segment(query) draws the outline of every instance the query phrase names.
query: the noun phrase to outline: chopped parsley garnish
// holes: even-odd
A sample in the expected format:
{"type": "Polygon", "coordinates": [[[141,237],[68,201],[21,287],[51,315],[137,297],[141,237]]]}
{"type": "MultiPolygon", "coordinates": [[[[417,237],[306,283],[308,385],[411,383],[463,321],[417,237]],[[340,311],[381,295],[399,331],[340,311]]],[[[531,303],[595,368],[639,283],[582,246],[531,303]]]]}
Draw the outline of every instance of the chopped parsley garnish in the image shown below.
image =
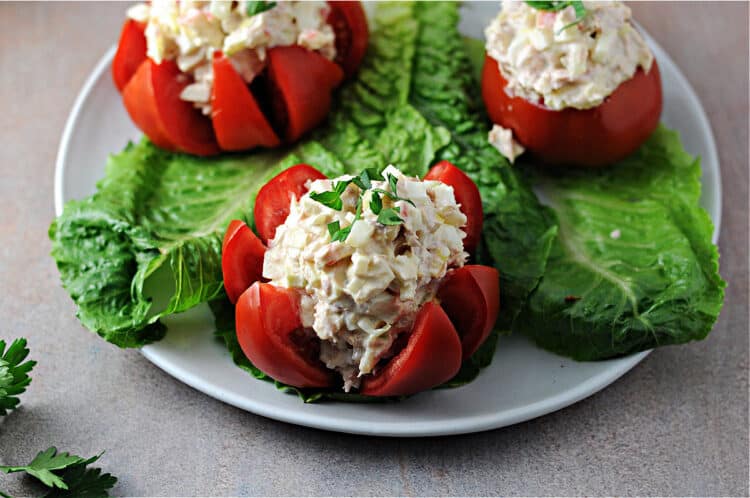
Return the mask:
{"type": "Polygon", "coordinates": [[[403,219],[399,216],[400,208],[396,207],[383,209],[382,196],[388,197],[394,201],[404,201],[416,207],[413,201],[399,196],[397,190],[398,180],[396,176],[389,174],[385,177],[375,169],[365,169],[359,174],[348,180],[338,181],[334,183],[332,191],[318,192],[310,192],[310,198],[330,208],[338,211],[343,208],[343,202],[341,196],[350,184],[355,184],[360,190],[354,219],[349,227],[342,228],[338,220],[327,224],[328,231],[332,241],[339,241],[344,242],[350,234],[352,226],[361,219],[363,200],[366,191],[371,191],[370,208],[374,214],[378,215],[377,222],[387,226],[397,225],[403,223],[403,219]],[[387,181],[390,189],[386,190],[372,187],[372,181],[387,181]]]}
{"type": "Polygon", "coordinates": [[[6,344],[4,340],[0,340],[0,416],[4,416],[9,411],[15,408],[19,402],[17,395],[23,393],[31,381],[31,379],[28,374],[36,364],[35,360],[22,363],[27,356],[29,352],[26,339],[21,338],[13,341],[6,351],[6,344]]]}
{"type": "Polygon", "coordinates": [[[538,10],[550,12],[557,12],[563,10],[571,5],[576,13],[576,19],[572,22],[562,27],[558,32],[558,34],[572,26],[579,24],[584,18],[588,14],[582,0],[556,0],[546,1],[526,0],[527,5],[538,10]]]}
{"type": "Polygon", "coordinates": [[[86,467],[98,460],[101,454],[87,459],[76,455],[71,455],[67,452],[57,453],[57,449],[53,446],[46,450],[39,452],[29,464],[24,466],[0,466],[0,471],[7,473],[24,472],[38,479],[46,486],[53,488],[46,496],[53,497],[73,496],[82,498],[108,496],[107,490],[111,489],[118,479],[108,473],[102,474],[100,469],[86,467]]]}
{"type": "Polygon", "coordinates": [[[246,14],[251,17],[255,15],[269,10],[275,7],[277,3],[274,1],[265,1],[261,0],[259,1],[248,1],[246,7],[246,14]]]}

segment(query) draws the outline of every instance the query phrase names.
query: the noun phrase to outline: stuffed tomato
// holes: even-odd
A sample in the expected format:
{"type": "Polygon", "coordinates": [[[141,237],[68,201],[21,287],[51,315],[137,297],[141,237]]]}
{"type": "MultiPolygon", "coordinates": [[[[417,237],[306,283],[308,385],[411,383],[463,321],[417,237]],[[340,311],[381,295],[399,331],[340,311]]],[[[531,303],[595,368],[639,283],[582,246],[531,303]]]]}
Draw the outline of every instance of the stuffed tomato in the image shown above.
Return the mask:
{"type": "Polygon", "coordinates": [[[132,121],[157,145],[165,149],[203,155],[273,146],[294,142],[324,120],[330,109],[333,90],[356,71],[366,52],[369,29],[360,2],[320,1],[251,1],[231,2],[223,0],[199,1],[156,0],[130,8],[122,30],[112,69],[113,78],[132,121]]]}
{"type": "Polygon", "coordinates": [[[644,39],[632,25],[630,8],[620,2],[525,2],[505,1],[500,13],[486,29],[486,55],[482,78],[482,94],[489,116],[495,124],[488,140],[511,161],[526,148],[545,163],[587,166],[603,166],[624,158],[640,146],[658,125],[662,107],[662,92],[658,66],[644,39]]]}
{"type": "Polygon", "coordinates": [[[481,204],[476,186],[462,171],[445,161],[435,166],[424,180],[407,176],[391,165],[380,172],[365,170],[359,175],[328,179],[310,165],[297,165],[281,173],[261,189],[255,203],[254,215],[258,236],[243,221],[232,221],[226,233],[221,257],[226,293],[236,305],[237,339],[245,355],[255,366],[278,381],[301,388],[338,388],[373,396],[410,395],[439,385],[454,377],[463,362],[487,339],[497,318],[499,303],[499,274],[493,267],[465,264],[477,242],[482,223],[481,204]]]}

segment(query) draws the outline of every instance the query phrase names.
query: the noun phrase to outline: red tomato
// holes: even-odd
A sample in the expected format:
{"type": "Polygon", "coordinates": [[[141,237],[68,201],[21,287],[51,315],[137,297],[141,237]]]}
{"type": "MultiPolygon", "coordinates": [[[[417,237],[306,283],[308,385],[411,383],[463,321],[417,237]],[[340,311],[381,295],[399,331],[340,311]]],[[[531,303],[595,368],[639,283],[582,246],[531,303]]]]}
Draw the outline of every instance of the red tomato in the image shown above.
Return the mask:
{"type": "Polygon", "coordinates": [[[307,164],[299,164],[288,169],[273,178],[261,188],[256,198],[254,209],[254,218],[257,231],[264,244],[274,237],[277,227],[284,222],[289,214],[290,204],[292,197],[299,198],[306,193],[308,189],[307,185],[308,181],[327,178],[324,174],[307,164]]]}
{"type": "Polygon", "coordinates": [[[268,284],[256,282],[242,294],[236,306],[236,326],[238,342],[247,358],[259,369],[280,382],[302,388],[327,387],[333,384],[332,371],[328,370],[319,359],[319,343],[318,338],[305,332],[299,318],[298,296],[293,291],[268,284]]]}
{"type": "Polygon", "coordinates": [[[180,99],[180,93],[190,82],[189,78],[181,72],[173,61],[164,61],[160,65],[148,58],[139,67],[124,89],[123,98],[126,109],[137,126],[158,146],[171,150],[179,150],[198,155],[210,155],[218,153],[219,149],[215,141],[210,121],[189,103],[180,99]]]}
{"type": "Polygon", "coordinates": [[[326,22],[332,25],[335,35],[336,55],[335,62],[341,66],[347,77],[352,76],[358,68],[367,50],[369,34],[366,16],[363,8],[360,2],[330,0],[326,3],[332,8],[326,22]]]}
{"type": "Polygon", "coordinates": [[[232,303],[236,303],[241,294],[255,282],[262,278],[263,262],[266,248],[260,240],[242,220],[233,220],[228,227],[223,241],[222,252],[222,271],[226,293],[232,303]]]}
{"type": "Polygon", "coordinates": [[[480,194],[474,182],[462,171],[448,161],[441,161],[430,169],[424,180],[436,180],[453,187],[456,202],[460,204],[461,211],[467,218],[467,223],[463,229],[466,233],[464,241],[464,247],[467,252],[472,253],[480,241],[483,222],[483,212],[480,194]]]}
{"type": "Polygon", "coordinates": [[[419,312],[405,348],[388,362],[384,367],[375,374],[363,378],[360,393],[372,396],[397,396],[414,394],[441,384],[452,378],[461,367],[461,344],[456,331],[447,315],[437,303],[426,303],[419,312]]]}
{"type": "Polygon", "coordinates": [[[121,33],[116,54],[113,59],[112,70],[113,79],[117,88],[121,93],[140,65],[146,58],[147,45],[144,33],[145,26],[129,18],[124,24],[121,33]]]}
{"type": "Polygon", "coordinates": [[[488,337],[496,321],[499,308],[499,273],[495,268],[478,265],[468,265],[449,272],[438,291],[437,295],[443,308],[455,327],[461,339],[464,360],[470,357],[488,337]]]}
{"type": "Polygon", "coordinates": [[[285,128],[284,137],[286,141],[293,142],[322,122],[327,115],[331,105],[331,92],[343,81],[343,73],[340,67],[316,52],[308,50],[300,46],[271,47],[268,51],[268,77],[272,86],[272,98],[277,99],[274,103],[278,113],[283,115],[285,128]]]}
{"type": "Polygon", "coordinates": [[[253,83],[250,90],[226,58],[220,57],[214,64],[214,84],[212,90],[212,115],[210,120],[202,115],[189,103],[179,100],[180,91],[190,82],[187,76],[172,70],[173,61],[157,65],[146,56],[147,46],[143,25],[131,20],[125,21],[113,65],[113,79],[135,124],[156,144],[164,148],[200,155],[216,154],[221,150],[244,150],[258,146],[277,147],[282,141],[293,142],[323,121],[331,107],[331,93],[343,80],[343,69],[348,76],[355,72],[365,54],[369,36],[365,14],[360,2],[332,1],[328,21],[335,31],[337,55],[335,63],[300,46],[276,47],[268,51],[268,67],[253,83]],[[139,74],[138,83],[128,90],[129,83],[139,74]],[[271,118],[276,130],[268,123],[271,118]]]}
{"type": "Polygon", "coordinates": [[[212,109],[211,115],[214,129],[218,143],[222,150],[229,150],[233,151],[253,148],[257,146],[270,147],[275,147],[280,144],[280,140],[263,114],[255,98],[250,92],[246,83],[237,72],[229,59],[220,54],[213,59],[213,72],[214,76],[211,99],[212,109]]]}
{"type": "Polygon", "coordinates": [[[499,71],[497,61],[486,55],[482,80],[482,93],[488,113],[493,122],[512,130],[515,137],[521,144],[544,161],[551,164],[571,164],[585,166],[603,166],[624,158],[640,146],[654,130],[658,124],[662,106],[662,94],[659,70],[655,60],[648,74],[639,68],[634,77],[623,83],[599,106],[584,110],[569,108],[556,111],[520,97],[509,97],[505,91],[507,83],[499,71]]]}

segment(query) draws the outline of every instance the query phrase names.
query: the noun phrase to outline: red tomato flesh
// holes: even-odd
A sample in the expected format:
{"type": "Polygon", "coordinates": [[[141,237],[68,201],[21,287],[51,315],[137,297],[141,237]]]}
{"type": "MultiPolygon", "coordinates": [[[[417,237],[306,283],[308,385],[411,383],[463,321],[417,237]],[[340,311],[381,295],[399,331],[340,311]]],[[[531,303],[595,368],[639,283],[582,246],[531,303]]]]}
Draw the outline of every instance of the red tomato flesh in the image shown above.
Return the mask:
{"type": "Polygon", "coordinates": [[[224,238],[222,250],[222,271],[226,293],[232,303],[236,303],[242,293],[254,283],[262,278],[263,262],[266,248],[260,240],[242,220],[233,220],[229,225],[224,238]]]}
{"type": "Polygon", "coordinates": [[[146,39],[144,34],[145,26],[129,18],[124,24],[121,33],[116,54],[115,54],[112,65],[112,73],[114,81],[118,91],[122,92],[125,87],[137,70],[140,65],[146,58],[147,46],[146,39]]]}
{"type": "Polygon", "coordinates": [[[314,388],[327,387],[333,384],[332,371],[328,370],[318,358],[318,338],[304,332],[299,316],[298,296],[293,291],[268,284],[256,282],[240,296],[236,309],[236,327],[238,341],[245,355],[255,366],[268,375],[281,382],[301,388],[314,388]]]}
{"type": "Polygon", "coordinates": [[[496,321],[499,308],[499,274],[497,270],[488,266],[474,265],[467,265],[461,268],[449,272],[438,291],[437,295],[441,305],[447,314],[461,338],[462,354],[464,361],[468,358],[482,345],[489,335],[496,321]]]}
{"type": "Polygon", "coordinates": [[[569,108],[557,111],[529,101],[521,97],[509,97],[505,91],[507,83],[499,71],[497,62],[487,55],[483,69],[482,84],[482,94],[489,115],[492,121],[513,131],[515,139],[547,164],[566,164],[595,167],[610,164],[624,158],[640,146],[657,127],[662,108],[662,93],[659,69],[655,60],[648,74],[639,68],[634,77],[623,83],[599,106],[584,110],[569,108]]]}
{"type": "Polygon", "coordinates": [[[439,385],[451,379],[460,369],[462,356],[461,345],[457,332],[443,309],[435,303],[427,303],[422,307],[417,316],[412,330],[405,348],[393,358],[377,373],[363,378],[360,393],[372,396],[398,396],[414,394],[439,385]]]}
{"type": "Polygon", "coordinates": [[[181,72],[173,61],[165,61],[159,64],[147,58],[141,65],[125,87],[123,94],[125,106],[136,125],[157,145],[169,150],[176,150],[198,155],[210,155],[218,153],[219,149],[214,138],[211,122],[189,103],[180,99],[180,93],[190,82],[189,78],[181,72]]]}
{"type": "Polygon", "coordinates": [[[366,53],[367,49],[369,34],[366,16],[361,3],[357,2],[336,0],[328,0],[328,4],[331,9],[327,21],[333,28],[335,35],[336,56],[335,62],[341,66],[346,76],[350,77],[356,72],[366,53]]]}
{"type": "Polygon", "coordinates": [[[467,222],[463,229],[467,235],[463,240],[466,252],[473,253],[480,241],[483,222],[483,212],[480,194],[474,182],[461,170],[447,161],[441,161],[430,169],[424,180],[436,180],[453,187],[455,198],[462,212],[467,218],[467,222]]]}
{"type": "Polygon", "coordinates": [[[211,117],[218,144],[222,150],[238,151],[253,148],[257,146],[274,147],[280,145],[280,140],[263,114],[257,102],[243,79],[237,72],[229,59],[220,54],[213,59],[213,70],[214,78],[211,98],[212,110],[211,117]]]}
{"type": "Polygon", "coordinates": [[[328,114],[331,104],[331,92],[343,81],[343,73],[340,67],[319,54],[299,46],[281,46],[268,49],[268,77],[274,90],[270,92],[273,98],[279,98],[280,102],[274,102],[274,106],[283,106],[283,111],[277,112],[284,115],[285,126],[284,137],[286,141],[293,142],[322,122],[328,114]]]}
{"type": "Polygon", "coordinates": [[[324,174],[307,164],[299,164],[288,169],[273,178],[261,188],[256,198],[254,209],[254,218],[257,231],[262,241],[267,244],[275,235],[276,228],[284,222],[289,214],[292,197],[298,199],[308,191],[308,181],[327,178],[324,174]]]}

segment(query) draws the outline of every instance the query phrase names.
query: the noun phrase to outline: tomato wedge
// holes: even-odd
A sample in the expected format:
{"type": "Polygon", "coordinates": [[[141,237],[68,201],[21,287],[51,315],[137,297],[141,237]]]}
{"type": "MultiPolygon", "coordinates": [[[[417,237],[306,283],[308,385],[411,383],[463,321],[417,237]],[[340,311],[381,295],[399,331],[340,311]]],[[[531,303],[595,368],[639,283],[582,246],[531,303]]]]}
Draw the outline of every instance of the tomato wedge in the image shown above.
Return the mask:
{"type": "Polygon", "coordinates": [[[254,283],[262,278],[263,262],[266,248],[244,221],[234,219],[229,225],[224,238],[222,249],[222,271],[226,293],[232,303],[236,303],[242,293],[254,283]]]}
{"type": "Polygon", "coordinates": [[[308,181],[327,178],[324,174],[307,164],[298,164],[284,171],[272,179],[261,188],[256,198],[254,209],[254,217],[256,228],[261,239],[266,244],[274,237],[277,227],[284,222],[289,214],[291,198],[293,197],[298,199],[308,191],[308,181]]]}
{"type": "Polygon", "coordinates": [[[405,348],[394,357],[377,373],[363,378],[360,393],[372,396],[398,396],[414,394],[441,384],[452,378],[461,367],[461,344],[456,331],[447,315],[438,304],[431,302],[425,304],[418,313],[405,348]]]}
{"type": "Polygon", "coordinates": [[[483,212],[480,194],[474,182],[461,170],[448,161],[443,160],[433,166],[425,176],[425,180],[434,180],[442,182],[453,187],[456,202],[460,204],[461,211],[467,218],[467,222],[463,229],[466,233],[464,240],[464,249],[471,254],[476,248],[480,240],[483,222],[483,212]]]}
{"type": "Polygon", "coordinates": [[[467,265],[461,268],[449,272],[438,291],[437,295],[443,308],[455,327],[461,339],[463,360],[469,358],[488,337],[496,321],[499,309],[499,273],[495,268],[478,265],[467,265]]]}
{"type": "Polygon", "coordinates": [[[145,35],[145,25],[129,18],[124,24],[121,33],[116,53],[113,60],[112,69],[113,78],[118,91],[122,92],[124,88],[135,73],[142,62],[146,59],[147,47],[145,35]]]}
{"type": "Polygon", "coordinates": [[[492,58],[486,55],[482,79],[482,94],[489,115],[492,121],[512,130],[516,139],[531,152],[549,164],[567,164],[596,167],[611,164],[627,156],[641,145],[655,129],[658,124],[662,108],[662,95],[660,75],[656,60],[647,74],[640,68],[631,79],[623,83],[599,106],[584,110],[569,108],[557,111],[519,97],[509,97],[505,91],[507,83],[498,69],[498,63],[492,58]]]}
{"type": "Polygon", "coordinates": [[[263,114],[255,98],[250,92],[246,83],[237,72],[229,59],[218,53],[213,60],[213,73],[214,77],[211,97],[212,111],[211,116],[214,130],[218,144],[222,150],[236,151],[253,148],[257,146],[274,147],[280,145],[280,140],[263,114]]]}
{"type": "Polygon", "coordinates": [[[123,97],[126,109],[137,126],[157,145],[166,149],[182,151],[197,155],[211,155],[219,152],[213,133],[210,121],[189,103],[180,99],[180,93],[190,82],[189,78],[181,72],[173,61],[167,61],[157,64],[150,59],[145,59],[123,90],[123,97]]]}
{"type": "Polygon", "coordinates": [[[328,370],[319,359],[319,344],[317,336],[307,334],[302,327],[299,315],[298,297],[293,291],[268,284],[256,282],[242,294],[236,306],[236,327],[238,341],[245,355],[257,368],[278,381],[301,388],[327,387],[333,384],[332,371],[328,370]]]}
{"type": "Polygon", "coordinates": [[[268,49],[268,78],[273,89],[272,98],[281,100],[274,103],[277,114],[283,114],[284,136],[285,141],[293,142],[322,122],[327,115],[331,105],[331,92],[343,81],[343,73],[340,67],[316,52],[308,50],[300,46],[280,46],[268,49]]]}
{"type": "Polygon", "coordinates": [[[357,2],[336,0],[328,0],[328,4],[331,9],[327,21],[333,28],[335,35],[336,56],[335,62],[341,66],[346,76],[350,77],[356,72],[366,53],[367,49],[369,34],[366,16],[361,3],[357,2]]]}

